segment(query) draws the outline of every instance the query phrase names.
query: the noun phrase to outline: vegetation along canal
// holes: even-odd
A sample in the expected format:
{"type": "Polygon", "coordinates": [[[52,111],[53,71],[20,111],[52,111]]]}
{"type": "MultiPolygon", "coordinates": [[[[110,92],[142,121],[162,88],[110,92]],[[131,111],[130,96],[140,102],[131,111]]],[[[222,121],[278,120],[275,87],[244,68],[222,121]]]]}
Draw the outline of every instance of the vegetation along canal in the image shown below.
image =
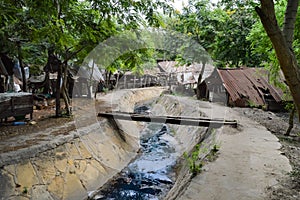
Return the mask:
{"type": "Polygon", "coordinates": [[[93,199],[96,200],[134,200],[140,199],[151,200],[160,199],[167,194],[168,190],[172,188],[175,177],[174,167],[179,156],[175,149],[177,142],[173,137],[167,125],[155,123],[148,123],[142,131],[141,133],[140,142],[141,147],[139,156],[133,161],[120,173],[118,177],[106,184],[93,199]]]}

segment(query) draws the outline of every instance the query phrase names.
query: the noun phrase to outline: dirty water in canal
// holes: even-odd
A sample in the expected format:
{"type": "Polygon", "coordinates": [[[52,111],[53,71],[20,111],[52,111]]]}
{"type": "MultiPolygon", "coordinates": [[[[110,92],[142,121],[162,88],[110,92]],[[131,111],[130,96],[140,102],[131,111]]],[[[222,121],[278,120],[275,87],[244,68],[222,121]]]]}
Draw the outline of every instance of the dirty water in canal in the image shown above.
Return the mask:
{"type": "MultiPolygon", "coordinates": [[[[176,162],[180,155],[176,151],[177,142],[172,135],[167,125],[155,123],[146,123],[144,128],[141,133],[140,142],[140,151],[138,156],[124,169],[111,181],[105,184],[93,198],[95,200],[151,200],[162,199],[172,187],[175,180],[175,169],[174,169],[176,162]]],[[[144,106],[135,109],[135,112],[141,113],[150,111],[144,106]]]]}

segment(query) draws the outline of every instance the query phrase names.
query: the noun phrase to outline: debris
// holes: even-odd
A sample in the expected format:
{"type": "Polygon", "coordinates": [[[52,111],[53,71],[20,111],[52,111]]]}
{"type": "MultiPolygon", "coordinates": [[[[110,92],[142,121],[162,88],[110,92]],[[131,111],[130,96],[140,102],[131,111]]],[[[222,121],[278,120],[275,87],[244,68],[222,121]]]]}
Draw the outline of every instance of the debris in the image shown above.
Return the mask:
{"type": "Polygon", "coordinates": [[[38,123],[35,121],[31,121],[30,120],[29,125],[34,125],[38,123]]]}
{"type": "Polygon", "coordinates": [[[14,122],[11,124],[15,126],[20,125],[26,125],[26,122],[14,122]]]}

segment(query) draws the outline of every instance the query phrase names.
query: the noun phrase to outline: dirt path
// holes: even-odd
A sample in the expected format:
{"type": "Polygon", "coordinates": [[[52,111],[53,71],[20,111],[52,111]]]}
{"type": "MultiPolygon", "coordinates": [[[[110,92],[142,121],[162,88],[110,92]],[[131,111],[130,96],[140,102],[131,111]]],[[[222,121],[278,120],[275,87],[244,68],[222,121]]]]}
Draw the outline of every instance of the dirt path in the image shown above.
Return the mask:
{"type": "Polygon", "coordinates": [[[227,108],[227,111],[217,105],[213,105],[215,113],[212,109],[204,102],[199,104],[203,111],[216,117],[221,114],[226,112],[226,118],[233,118],[238,119],[240,124],[239,130],[231,128],[223,128],[218,139],[220,143],[220,151],[219,156],[216,161],[206,164],[202,173],[192,179],[191,183],[183,194],[179,199],[186,200],[192,199],[199,200],[232,200],[236,199],[243,200],[257,200],[266,198],[266,188],[277,183],[277,180],[292,169],[287,158],[281,154],[279,150],[281,146],[277,138],[264,127],[250,119],[239,115],[231,109],[227,108]]]}

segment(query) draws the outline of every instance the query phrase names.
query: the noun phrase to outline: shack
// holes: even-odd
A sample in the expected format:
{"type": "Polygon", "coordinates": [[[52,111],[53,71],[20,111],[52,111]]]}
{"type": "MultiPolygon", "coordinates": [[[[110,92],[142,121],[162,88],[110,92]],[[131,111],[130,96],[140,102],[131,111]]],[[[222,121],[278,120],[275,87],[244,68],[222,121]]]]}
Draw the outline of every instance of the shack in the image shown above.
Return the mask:
{"type": "Polygon", "coordinates": [[[13,74],[14,74],[13,70],[14,64],[11,58],[9,58],[6,54],[2,53],[0,53],[0,93],[7,92],[5,91],[11,90],[12,92],[14,84],[13,79],[13,74]]]}
{"type": "Polygon", "coordinates": [[[6,80],[8,76],[8,73],[0,57],[0,93],[4,93],[6,90],[6,80]]]}
{"type": "Polygon", "coordinates": [[[30,115],[30,119],[32,119],[33,109],[33,97],[31,93],[27,93],[21,92],[19,93],[0,93],[0,120],[3,121],[3,119],[7,119],[9,117],[13,117],[17,119],[20,118],[24,118],[28,114],[30,115]]]}
{"type": "Polygon", "coordinates": [[[180,65],[175,61],[161,61],[163,62],[158,62],[158,67],[160,70],[160,74],[166,74],[169,78],[170,76],[169,80],[171,85],[188,85],[192,88],[196,83],[202,67],[202,64],[199,64],[195,63],[191,65],[180,65]]]}
{"type": "Polygon", "coordinates": [[[145,87],[149,87],[158,85],[158,77],[155,75],[150,74],[148,73],[141,75],[137,75],[131,72],[125,72],[123,76],[118,80],[117,88],[120,89],[140,88],[145,87]]]}
{"type": "Polygon", "coordinates": [[[213,72],[214,66],[210,64],[206,64],[203,70],[202,71],[203,65],[198,63],[193,63],[190,65],[180,65],[178,62],[174,61],[161,61],[159,62],[158,63],[158,67],[160,71],[159,75],[159,79],[161,83],[161,86],[165,84],[162,83],[167,82],[165,85],[173,86],[171,89],[175,91],[179,91],[190,94],[195,94],[195,90],[197,86],[199,76],[201,72],[203,72],[202,76],[202,80],[206,78],[213,72]]]}
{"type": "Polygon", "coordinates": [[[100,81],[104,81],[104,79],[101,72],[97,65],[92,63],[92,61],[90,61],[87,65],[79,66],[73,66],[69,71],[69,90],[70,94],[68,94],[72,97],[91,97],[92,93],[97,92],[97,86],[100,81]]]}
{"type": "Polygon", "coordinates": [[[283,97],[283,91],[269,83],[266,70],[262,68],[253,68],[241,67],[243,68],[225,69],[215,69],[212,74],[201,83],[200,88],[201,98],[207,99],[213,102],[221,102],[229,106],[244,107],[254,106],[252,107],[261,107],[270,110],[277,111],[282,109],[283,97]]]}

